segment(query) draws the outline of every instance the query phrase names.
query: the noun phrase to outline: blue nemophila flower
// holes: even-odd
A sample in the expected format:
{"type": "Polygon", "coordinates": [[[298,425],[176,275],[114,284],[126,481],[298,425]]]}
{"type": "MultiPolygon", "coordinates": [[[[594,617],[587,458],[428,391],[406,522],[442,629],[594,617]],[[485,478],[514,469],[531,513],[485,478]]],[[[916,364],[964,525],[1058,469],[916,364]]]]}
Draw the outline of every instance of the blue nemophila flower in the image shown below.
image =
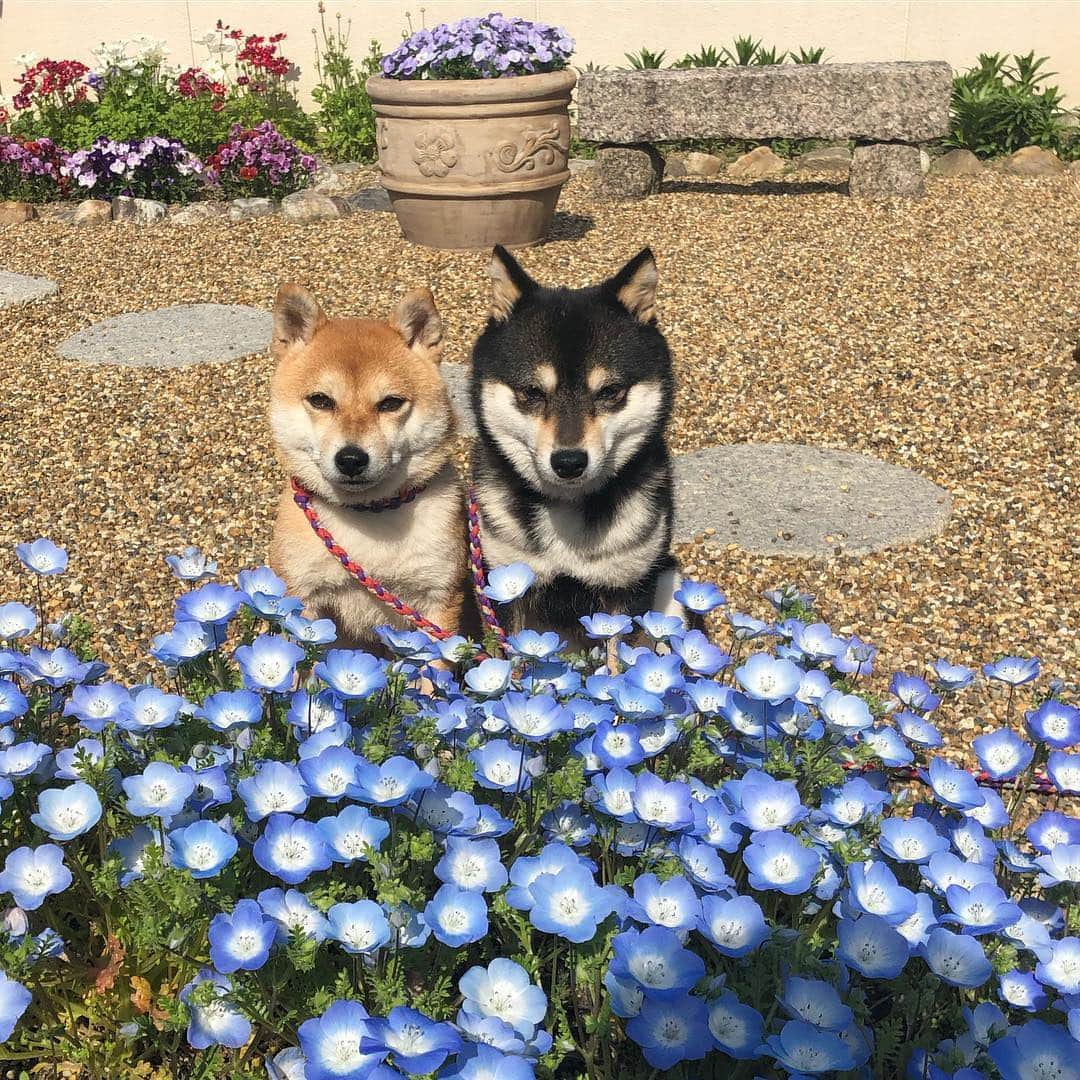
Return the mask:
{"type": "Polygon", "coordinates": [[[994,870],[980,864],[968,862],[947,851],[943,851],[932,856],[923,869],[924,878],[936,889],[944,893],[950,885],[958,884],[968,889],[984,883],[995,884],[994,870]]]}
{"type": "Polygon", "coordinates": [[[715,584],[708,582],[700,582],[684,579],[673,595],[686,609],[699,614],[704,614],[724,605],[727,601],[724,595],[715,584]]]}
{"type": "Polygon", "coordinates": [[[854,911],[879,916],[891,925],[897,925],[911,916],[915,911],[915,897],[913,893],[899,884],[894,874],[883,861],[868,861],[861,863],[852,863],[848,868],[849,887],[845,895],[845,904],[854,911]]]}
{"type": "Polygon", "coordinates": [[[777,704],[786,698],[795,696],[802,680],[803,673],[791,660],[777,659],[765,653],[754,653],[735,672],[735,677],[746,694],[755,700],[777,704]]]}
{"type": "Polygon", "coordinates": [[[975,937],[957,934],[943,928],[931,931],[924,948],[925,959],[931,971],[945,982],[957,987],[974,988],[982,986],[991,975],[992,969],[981,945],[975,937]]]}
{"type": "Polygon", "coordinates": [[[540,875],[547,874],[558,876],[565,870],[585,865],[581,857],[565,844],[557,843],[547,843],[537,857],[523,856],[516,859],[510,868],[509,877],[511,885],[504,896],[509,906],[522,910],[529,910],[535,902],[529,887],[540,875]]]}
{"type": "Polygon", "coordinates": [[[1077,1042],[1062,1027],[1051,1025],[1039,1020],[1033,1020],[1012,1029],[1009,1035],[993,1042],[989,1048],[989,1054],[997,1068],[1001,1080],[1042,1080],[1047,1077],[1053,1080],[1080,1080],[1080,1056],[1077,1052],[1077,1042]]]}
{"type": "Polygon", "coordinates": [[[508,792],[527,791],[531,784],[531,778],[524,768],[521,748],[513,746],[505,740],[497,739],[488,742],[468,754],[474,766],[473,774],[476,782],[486,789],[508,792]]]}
{"type": "Polygon", "coordinates": [[[944,745],[944,740],[939,730],[928,719],[915,713],[907,711],[902,711],[895,714],[894,718],[902,736],[911,744],[922,749],[935,749],[944,745]]]}
{"type": "Polygon", "coordinates": [[[366,1009],[356,1001],[337,1000],[324,1011],[321,1016],[304,1021],[298,1028],[300,1044],[305,1060],[305,1080],[366,1080],[385,1057],[385,1052],[364,1053],[361,1049],[361,1041],[369,1032],[369,1015],[366,1009]]]}
{"type": "Polygon", "coordinates": [[[946,891],[946,899],[953,914],[943,916],[942,921],[959,923],[967,932],[977,935],[1001,930],[1017,921],[1022,915],[1020,908],[1009,900],[1005,893],[997,885],[983,884],[968,890],[959,885],[951,885],[946,891]]]}
{"type": "Polygon", "coordinates": [[[692,799],[689,786],[681,781],[663,781],[648,770],[637,774],[633,796],[634,811],[640,821],[651,828],[674,832],[689,828],[693,823],[692,799]]]}
{"type": "Polygon", "coordinates": [[[857,635],[852,635],[846,643],[844,651],[832,661],[832,666],[842,674],[848,674],[857,678],[872,675],[874,668],[874,661],[878,652],[877,647],[860,639],[857,635]]]}
{"type": "Polygon", "coordinates": [[[914,760],[914,755],[894,728],[887,725],[862,731],[860,737],[862,742],[869,746],[887,767],[901,767],[911,764],[914,760]]]}
{"type": "Polygon", "coordinates": [[[979,822],[968,819],[951,826],[950,833],[953,845],[966,860],[993,867],[998,854],[996,844],[987,836],[979,822]]]}
{"type": "Polygon", "coordinates": [[[169,728],[177,722],[180,712],[187,704],[181,695],[166,693],[153,686],[145,685],[132,691],[126,717],[122,716],[117,719],[118,726],[134,733],[142,733],[169,728]]]}
{"type": "Polygon", "coordinates": [[[176,578],[181,581],[193,583],[214,577],[217,573],[218,567],[216,562],[208,559],[197,547],[187,546],[182,553],[166,555],[164,560],[176,578]]]}
{"type": "Polygon", "coordinates": [[[383,664],[375,657],[367,653],[354,650],[332,649],[314,666],[314,675],[322,680],[343,700],[364,700],[385,689],[387,682],[383,664]]]}
{"type": "Polygon", "coordinates": [[[10,642],[27,636],[38,626],[38,620],[36,614],[27,606],[17,602],[0,603],[0,640],[10,642]]]}
{"type": "Polygon", "coordinates": [[[563,800],[542,816],[540,823],[545,840],[565,843],[573,847],[585,847],[597,833],[597,826],[591,815],[584,812],[579,803],[573,800],[563,800]]]}
{"type": "Polygon", "coordinates": [[[768,1036],[763,1043],[763,1053],[774,1058],[785,1068],[794,1073],[813,1076],[826,1073],[847,1071],[855,1066],[855,1058],[848,1044],[833,1031],[823,1031],[803,1020],[789,1020],[784,1025],[779,1034],[768,1036]]]}
{"type": "Polygon", "coordinates": [[[11,1036],[19,1020],[32,1000],[32,994],[23,985],[8,977],[6,973],[0,971],[0,1043],[6,1042],[11,1036]]]}
{"type": "Polygon", "coordinates": [[[263,703],[259,695],[249,690],[220,691],[207,697],[200,708],[196,711],[196,715],[203,719],[216,731],[228,732],[258,723],[262,720],[263,703]]]}
{"type": "Polygon", "coordinates": [[[173,668],[197,658],[214,649],[216,644],[214,634],[212,630],[195,621],[178,621],[169,632],[154,636],[150,653],[163,664],[173,668]]]}
{"type": "Polygon", "coordinates": [[[764,1019],[758,1011],[749,1006],[742,1004],[732,991],[726,989],[708,1005],[708,1027],[719,1049],[724,1053],[737,1060],[751,1060],[757,1057],[764,1030],[764,1019]]]}
{"type": "Polygon", "coordinates": [[[1025,722],[1032,736],[1054,749],[1067,749],[1080,743],[1080,708],[1065,703],[1052,698],[1045,701],[1034,710],[1025,713],[1025,722]]]}
{"type": "Polygon", "coordinates": [[[488,582],[483,591],[486,597],[501,603],[508,603],[518,599],[526,593],[535,580],[535,573],[526,563],[516,562],[508,565],[493,567],[488,574],[488,582]]]}
{"type": "Polygon", "coordinates": [[[235,652],[234,659],[240,668],[246,688],[258,692],[283,693],[289,690],[294,683],[296,666],[304,657],[304,650],[282,635],[274,634],[264,634],[254,639],[251,645],[240,646],[235,652]]]}
{"type": "Polygon", "coordinates": [[[633,884],[633,902],[625,909],[631,917],[640,922],[663,926],[676,931],[688,931],[699,922],[702,912],[701,903],[693,887],[688,880],[680,876],[674,876],[662,882],[652,873],[639,876],[633,884]]]}
{"type": "Polygon", "coordinates": [[[486,967],[473,966],[459,979],[459,988],[463,996],[462,1011],[469,1015],[484,1018],[494,1018],[506,1023],[525,1040],[531,1039],[535,1028],[542,1024],[547,1012],[547,998],[542,988],[532,982],[524,968],[507,958],[496,958],[486,967]]]}
{"type": "Polygon", "coordinates": [[[1035,976],[1044,985],[1056,990],[1061,994],[1070,995],[1080,994],[1080,937],[1065,937],[1051,942],[1049,950],[1040,957],[1035,969],[1035,976]]]}
{"type": "Polygon", "coordinates": [[[83,662],[71,651],[64,647],[48,650],[34,646],[29,650],[24,667],[25,672],[36,682],[40,681],[54,688],[59,688],[80,683],[88,679],[92,669],[91,665],[83,662]]]}
{"type": "Polygon", "coordinates": [[[195,879],[205,879],[217,876],[239,849],[236,837],[216,823],[202,819],[183,828],[171,830],[168,836],[171,847],[173,865],[181,869],[187,869],[195,879]]]}
{"type": "Polygon", "coordinates": [[[684,994],[671,1000],[662,1000],[655,997],[646,996],[639,1013],[626,1023],[627,1036],[640,1046],[646,1061],[656,1069],[668,1070],[683,1061],[703,1059],[712,1048],[712,1041],[709,1034],[707,1008],[701,999],[688,994],[684,994]]]}
{"type": "Polygon", "coordinates": [[[683,635],[671,639],[671,648],[689,670],[700,675],[713,676],[731,662],[730,655],[710,642],[706,635],[698,630],[693,630],[683,635]]]}
{"type": "Polygon", "coordinates": [[[680,840],[677,852],[680,861],[690,878],[698,887],[707,892],[714,892],[732,887],[735,881],[727,874],[722,858],[713,847],[688,835],[684,835],[680,840]]]}
{"type": "Polygon", "coordinates": [[[1032,747],[1012,731],[1007,729],[1000,729],[996,731],[976,737],[972,744],[982,768],[995,780],[1010,779],[1016,776],[1030,764],[1034,751],[1032,747]]]}
{"type": "Polygon", "coordinates": [[[744,863],[749,871],[748,882],[751,888],[761,891],[778,891],[788,895],[797,895],[807,892],[821,868],[821,857],[816,850],[803,846],[796,837],[781,830],[757,832],[743,854],[744,863]]]}
{"type": "Polygon", "coordinates": [[[409,759],[402,756],[392,756],[378,766],[359,758],[356,770],[356,780],[349,790],[349,794],[358,801],[384,807],[395,807],[413,798],[421,791],[431,786],[435,779],[409,759]]]}
{"type": "Polygon", "coordinates": [[[818,708],[827,730],[844,736],[867,731],[873,724],[873,717],[864,699],[856,694],[845,694],[837,690],[831,690],[821,699],[818,708]]]}
{"type": "Polygon", "coordinates": [[[1075,794],[1080,793],[1080,754],[1068,754],[1062,751],[1054,751],[1049,754],[1047,765],[1047,773],[1059,792],[1075,794]]]}
{"type": "Polygon", "coordinates": [[[582,616],[579,620],[589,638],[599,640],[624,636],[633,629],[633,621],[629,616],[622,614],[597,613],[587,616],[582,616]]]}
{"type": "Polygon", "coordinates": [[[1045,811],[1024,830],[1026,835],[1034,847],[1044,854],[1049,853],[1059,845],[1080,843],[1080,820],[1054,811],[1045,811]]]}
{"type": "Polygon", "coordinates": [[[261,764],[254,774],[239,781],[237,785],[237,793],[243,801],[248,819],[256,823],[275,813],[302,814],[307,807],[309,796],[298,768],[283,762],[270,760],[261,764]]]}
{"type": "Polygon", "coordinates": [[[94,734],[100,734],[108,724],[121,724],[131,717],[131,697],[129,691],[118,683],[107,682],[89,686],[84,685],[75,687],[63,710],[64,716],[73,716],[78,719],[82,727],[94,734]]]}
{"type": "Polygon", "coordinates": [[[452,1069],[441,1074],[444,1080],[534,1080],[536,1070],[528,1059],[514,1054],[504,1053],[493,1046],[480,1043],[468,1046],[464,1052],[458,1056],[452,1069]]]}
{"type": "Polygon", "coordinates": [[[672,637],[685,633],[686,625],[680,617],[656,611],[649,611],[642,615],[634,617],[634,622],[643,629],[653,641],[665,641],[672,637]]]}
{"type": "Polygon", "coordinates": [[[299,772],[306,790],[310,796],[323,798],[332,803],[340,801],[355,782],[358,764],[362,761],[355,753],[344,746],[329,746],[317,754],[302,760],[299,765],[299,772]]]}
{"type": "Polygon", "coordinates": [[[269,1080],[306,1080],[306,1062],[302,1050],[298,1047],[289,1047],[280,1051],[271,1058],[264,1059],[269,1080]]]}
{"type": "Polygon", "coordinates": [[[278,930],[274,921],[266,918],[260,905],[254,900],[240,899],[230,913],[218,913],[210,922],[208,934],[211,961],[216,970],[224,974],[231,974],[238,970],[256,971],[266,964],[278,930]]]}
{"type": "Polygon", "coordinates": [[[0,751],[0,776],[17,779],[28,776],[35,772],[52,753],[51,748],[44,744],[27,741],[9,746],[0,751]]]}
{"type": "Polygon", "coordinates": [[[971,1038],[981,1046],[988,1046],[993,1040],[1006,1032],[1009,1025],[1005,1015],[996,1003],[983,1001],[973,1009],[964,1008],[963,1012],[971,1038]]]}
{"type": "Polygon", "coordinates": [[[598,723],[591,742],[592,750],[604,768],[628,768],[641,763],[646,755],[641,743],[639,730],[636,725],[629,723],[617,723],[605,720],[598,723]]]}
{"type": "Polygon", "coordinates": [[[8,724],[24,715],[29,707],[29,701],[15,683],[9,680],[0,679],[0,724],[8,724]]]}
{"type": "Polygon", "coordinates": [[[890,817],[883,820],[880,827],[879,848],[886,855],[898,862],[925,863],[936,853],[948,850],[950,841],[937,832],[927,819],[917,817],[905,818],[890,817]]]}
{"type": "Polygon", "coordinates": [[[19,907],[28,910],[37,910],[47,897],[65,891],[72,882],[72,874],[65,864],[62,848],[54,844],[46,844],[35,848],[23,846],[9,852],[0,875],[0,892],[10,893],[19,907]]]}
{"type": "Polygon", "coordinates": [[[100,740],[92,739],[80,739],[74,746],[59,750],[55,757],[55,775],[57,779],[77,780],[82,779],[83,773],[80,761],[90,765],[101,764],[104,752],[100,740]]]}
{"type": "Polygon", "coordinates": [[[285,617],[282,624],[284,631],[306,646],[323,646],[333,643],[337,638],[337,629],[333,621],[329,619],[307,619],[298,611],[291,611],[285,617]]]}
{"type": "Polygon", "coordinates": [[[167,819],[181,812],[188,798],[192,795],[195,785],[193,777],[164,762],[151,762],[142,773],[122,779],[122,786],[127,797],[126,810],[135,817],[156,817],[167,819]]]}
{"type": "Polygon", "coordinates": [[[789,976],[785,980],[782,993],[778,999],[782,1008],[789,1017],[802,1020],[822,1029],[839,1032],[848,1027],[854,1020],[854,1015],[850,1007],[843,1002],[835,986],[823,980],[789,976]]]}
{"type": "Polygon", "coordinates": [[[789,781],[776,781],[766,774],[754,770],[745,775],[739,787],[741,808],[737,819],[753,833],[784,828],[804,819],[808,813],[807,808],[802,805],[797,786],[789,781]]]}
{"type": "Polygon", "coordinates": [[[528,658],[542,660],[554,656],[562,651],[565,647],[565,643],[558,634],[552,631],[542,633],[534,630],[524,629],[509,637],[509,643],[512,649],[519,655],[528,658]]]}
{"type": "Polygon", "coordinates": [[[482,893],[472,892],[451,884],[443,884],[435,893],[424,909],[424,919],[438,941],[453,947],[459,947],[481,939],[488,934],[488,915],[487,906],[482,893]]]}
{"type": "Polygon", "coordinates": [[[1041,871],[1040,882],[1044,888],[1060,885],[1080,886],[1080,844],[1065,844],[1056,846],[1051,853],[1038,857],[1035,861],[1041,871]]]}
{"type": "Polygon", "coordinates": [[[890,794],[875,787],[861,777],[855,777],[838,788],[827,789],[822,795],[821,810],[835,824],[847,827],[859,824],[869,817],[877,815],[891,800],[890,794]]]}
{"type": "Polygon", "coordinates": [[[683,688],[685,681],[681,673],[681,659],[676,653],[660,656],[650,651],[646,651],[629,666],[624,674],[625,680],[648,693],[662,698],[670,690],[683,688]]]}
{"type": "Polygon", "coordinates": [[[897,977],[906,965],[910,955],[909,942],[889,923],[878,915],[864,914],[857,918],[843,917],[837,923],[838,948],[836,956],[847,965],[868,978],[889,980],[897,977]]]}
{"type": "Polygon", "coordinates": [[[1031,1013],[1040,1012],[1049,1004],[1048,995],[1032,973],[1016,969],[999,975],[999,995],[1010,1007],[1031,1013]]]}
{"type": "Polygon", "coordinates": [[[956,692],[970,685],[975,676],[975,672],[971,669],[961,665],[953,665],[942,659],[938,659],[932,665],[940,690],[956,692]]]}
{"type": "Polygon", "coordinates": [[[263,834],[254,844],[253,853],[256,863],[269,873],[289,884],[298,884],[306,880],[312,873],[327,869],[332,863],[330,852],[321,832],[315,824],[284,813],[274,813],[268,818],[263,834]]]}
{"type": "Polygon", "coordinates": [[[68,556],[65,550],[46,538],[41,538],[32,542],[16,544],[16,553],[19,560],[27,569],[41,576],[53,576],[63,573],[68,565],[68,556]]]}
{"type": "Polygon", "coordinates": [[[954,809],[965,810],[981,805],[982,801],[978,785],[975,779],[969,772],[953,765],[944,759],[936,757],[932,759],[927,770],[920,771],[920,775],[931,788],[936,798],[945,805],[954,809]]]}
{"type": "Polygon", "coordinates": [[[613,907],[609,893],[597,885],[590,870],[580,864],[565,869],[557,874],[544,872],[537,876],[528,887],[533,903],[529,911],[529,920],[538,930],[554,934],[576,943],[588,942],[595,936],[598,926],[611,914],[613,907]]]}
{"type": "Polygon", "coordinates": [[[256,612],[268,619],[281,618],[301,610],[302,602],[299,598],[287,596],[287,587],[285,582],[266,565],[242,571],[238,576],[238,583],[247,603],[256,612]]]}
{"type": "Polygon", "coordinates": [[[616,679],[610,687],[610,695],[619,716],[628,720],[649,720],[660,716],[664,712],[665,706],[664,700],[660,695],[652,693],[635,684],[624,679],[616,679]]]}
{"type": "Polygon", "coordinates": [[[393,1008],[386,1019],[373,1019],[368,1022],[366,1032],[361,1041],[361,1050],[366,1053],[393,1054],[395,1066],[411,1075],[429,1074],[437,1071],[451,1054],[457,1054],[463,1047],[462,1039],[452,1025],[435,1021],[415,1009],[400,1006],[393,1008]]]}
{"type": "Polygon", "coordinates": [[[722,955],[734,958],[742,957],[754,951],[768,939],[770,933],[760,906],[752,898],[745,896],[735,896],[728,899],[706,895],[701,902],[702,912],[699,924],[700,932],[711,941],[722,955]]]}
{"type": "Polygon", "coordinates": [[[984,829],[991,830],[1006,828],[1010,822],[1010,817],[1005,807],[1001,796],[993,789],[980,787],[980,794],[983,802],[978,806],[963,811],[964,816],[980,824],[984,829]]]}
{"type": "Polygon", "coordinates": [[[510,662],[493,658],[487,658],[466,673],[464,681],[467,687],[479,697],[499,697],[507,690],[512,676],[512,666],[510,662]]]}
{"type": "MultiPolygon", "coordinates": [[[[137,825],[129,836],[115,839],[109,845],[109,851],[120,856],[124,868],[118,881],[122,888],[134,881],[139,880],[143,877],[145,854],[150,846],[160,847],[160,837],[145,825],[137,825]]],[[[168,850],[168,841],[165,848],[168,850]]]]}
{"type": "Polygon", "coordinates": [[[1048,927],[1042,922],[1024,912],[1018,920],[1003,929],[1003,936],[1022,950],[1026,950],[1038,955],[1050,945],[1050,933],[1048,927]]]}
{"type": "Polygon", "coordinates": [[[500,852],[496,840],[476,840],[463,837],[449,837],[446,842],[445,852],[434,868],[435,875],[442,881],[470,891],[496,892],[508,882],[508,874],[500,859],[500,852]]]}
{"type": "Polygon", "coordinates": [[[604,813],[620,821],[629,822],[635,819],[633,804],[633,793],[636,783],[636,777],[627,769],[615,766],[606,773],[596,773],[591,780],[591,787],[595,795],[595,807],[604,813]]]}
{"type": "Polygon", "coordinates": [[[243,594],[233,587],[215,583],[209,583],[181,595],[176,601],[174,615],[176,622],[195,622],[205,626],[218,627],[227,623],[237,614],[244,599],[243,594]]]}
{"type": "Polygon", "coordinates": [[[371,900],[365,899],[350,903],[337,903],[330,907],[327,917],[331,927],[330,937],[340,943],[348,953],[370,954],[387,944],[391,937],[390,924],[380,905],[371,900]]]}
{"type": "Polygon", "coordinates": [[[793,645],[806,661],[814,664],[833,662],[847,651],[847,642],[833,634],[829,626],[822,622],[807,625],[792,619],[791,640],[793,645]]]}
{"type": "Polygon", "coordinates": [[[274,888],[261,891],[256,898],[259,905],[269,918],[275,923],[277,930],[275,941],[279,944],[287,944],[291,935],[299,933],[303,937],[316,942],[322,942],[330,936],[331,930],[328,920],[299,890],[274,888]]]}
{"type": "Polygon", "coordinates": [[[316,822],[318,828],[328,846],[333,861],[346,864],[356,861],[368,861],[369,851],[379,851],[382,843],[390,833],[390,824],[372,816],[365,807],[351,805],[344,808],[338,815],[325,817],[316,822]]]}
{"type": "Polygon", "coordinates": [[[767,635],[772,631],[768,623],[745,614],[731,611],[725,613],[727,619],[732,628],[732,633],[735,640],[743,642],[767,635]]]}
{"type": "Polygon", "coordinates": [[[80,781],[63,788],[53,788],[42,791],[38,797],[38,811],[31,815],[31,821],[49,835],[51,839],[61,841],[70,840],[88,831],[99,821],[102,811],[101,802],[95,790],[90,785],[80,781]]]}
{"type": "Polygon", "coordinates": [[[639,984],[648,999],[663,998],[680,1000],[705,974],[705,965],[701,957],[684,946],[678,934],[663,926],[651,926],[641,931],[630,929],[616,935],[612,940],[613,953],[610,969],[616,979],[639,984]]]}
{"type": "Polygon", "coordinates": [[[494,706],[493,714],[503,719],[514,733],[530,741],[543,741],[560,732],[570,729],[572,722],[568,712],[553,698],[544,694],[534,695],[508,691],[494,706]]]}
{"type": "Polygon", "coordinates": [[[921,713],[930,713],[937,709],[940,704],[940,697],[933,692],[929,684],[919,677],[897,672],[893,676],[890,682],[889,691],[906,707],[921,713]]]}
{"type": "Polygon", "coordinates": [[[983,672],[986,677],[992,680],[1001,682],[1013,688],[1023,685],[1039,677],[1041,669],[1040,661],[1036,657],[1027,658],[1015,656],[1008,656],[983,666],[983,672]]]}

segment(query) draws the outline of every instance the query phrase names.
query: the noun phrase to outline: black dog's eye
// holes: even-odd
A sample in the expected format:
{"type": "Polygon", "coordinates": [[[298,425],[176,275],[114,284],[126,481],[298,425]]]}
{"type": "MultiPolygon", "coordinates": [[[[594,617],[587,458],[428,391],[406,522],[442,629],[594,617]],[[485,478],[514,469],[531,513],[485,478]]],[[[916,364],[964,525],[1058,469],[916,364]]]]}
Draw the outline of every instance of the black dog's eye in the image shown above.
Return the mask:
{"type": "Polygon", "coordinates": [[[594,398],[598,404],[608,407],[617,407],[625,403],[629,388],[620,384],[609,384],[597,391],[594,398]]]}
{"type": "Polygon", "coordinates": [[[383,413],[390,413],[398,411],[406,404],[406,400],[402,397],[390,395],[379,401],[376,407],[378,412],[383,413]]]}
{"type": "Polygon", "coordinates": [[[319,411],[332,411],[335,406],[334,400],[329,396],[323,393],[316,393],[309,395],[306,399],[307,403],[313,408],[319,411]]]}
{"type": "Polygon", "coordinates": [[[546,396],[544,392],[540,387],[533,385],[529,385],[515,390],[515,395],[518,405],[523,408],[536,408],[543,404],[546,400],[546,396]]]}

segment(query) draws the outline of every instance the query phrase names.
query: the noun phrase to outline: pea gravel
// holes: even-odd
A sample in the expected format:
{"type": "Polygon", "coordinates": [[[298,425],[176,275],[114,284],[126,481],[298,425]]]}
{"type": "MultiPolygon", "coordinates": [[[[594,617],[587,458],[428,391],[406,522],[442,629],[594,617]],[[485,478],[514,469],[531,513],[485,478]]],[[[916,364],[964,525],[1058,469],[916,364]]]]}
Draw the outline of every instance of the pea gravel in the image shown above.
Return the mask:
{"type": "MultiPolygon", "coordinates": [[[[1026,180],[991,174],[960,182],[929,177],[924,201],[876,204],[857,201],[828,184],[677,183],[647,202],[612,205],[593,200],[588,174],[569,182],[551,241],[520,256],[540,279],[575,285],[596,281],[648,243],[661,270],[660,312],[682,380],[670,437],[678,453],[731,442],[796,442],[870,455],[913,470],[951,493],[953,512],[942,534],[862,557],[769,557],[744,553],[703,534],[677,551],[692,573],[718,580],[735,608],[766,614],[762,590],[789,581],[813,592],[837,632],[858,632],[882,647],[882,669],[918,671],[936,655],[973,663],[1013,650],[1042,655],[1050,669],[1075,680],[1079,619],[1080,503],[1076,475],[1080,382],[1073,352],[1080,334],[1080,188],[1069,178],[1026,180]]],[[[2,268],[59,281],[61,294],[0,312],[0,443],[5,481],[0,496],[0,597],[31,599],[30,584],[13,555],[14,542],[45,534],[71,550],[71,570],[50,588],[52,615],[80,608],[98,625],[103,655],[129,675],[144,672],[144,647],[169,621],[175,587],[161,556],[195,542],[219,559],[224,575],[264,559],[280,479],[265,420],[270,360],[264,352],[237,361],[168,370],[75,365],[56,358],[63,340],[112,315],[179,304],[222,303],[268,308],[280,280],[296,280],[314,289],[332,314],[385,314],[411,286],[430,284],[445,318],[448,364],[463,363],[487,312],[486,256],[425,250],[404,243],[392,215],[359,213],[339,221],[301,226],[278,217],[235,223],[215,219],[186,230],[165,223],[78,229],[47,218],[4,231],[2,268]]]]}

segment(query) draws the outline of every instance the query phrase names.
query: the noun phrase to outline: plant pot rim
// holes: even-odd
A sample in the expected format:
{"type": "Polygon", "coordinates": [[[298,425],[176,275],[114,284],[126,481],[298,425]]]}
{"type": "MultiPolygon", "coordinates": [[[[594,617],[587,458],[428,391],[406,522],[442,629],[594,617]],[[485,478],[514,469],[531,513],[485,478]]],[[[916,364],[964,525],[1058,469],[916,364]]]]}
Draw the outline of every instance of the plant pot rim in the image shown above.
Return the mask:
{"type": "Polygon", "coordinates": [[[517,100],[544,99],[561,92],[569,93],[577,81],[577,73],[571,67],[555,71],[536,74],[486,79],[393,79],[378,75],[368,78],[365,88],[373,103],[402,104],[464,105],[517,100]]]}

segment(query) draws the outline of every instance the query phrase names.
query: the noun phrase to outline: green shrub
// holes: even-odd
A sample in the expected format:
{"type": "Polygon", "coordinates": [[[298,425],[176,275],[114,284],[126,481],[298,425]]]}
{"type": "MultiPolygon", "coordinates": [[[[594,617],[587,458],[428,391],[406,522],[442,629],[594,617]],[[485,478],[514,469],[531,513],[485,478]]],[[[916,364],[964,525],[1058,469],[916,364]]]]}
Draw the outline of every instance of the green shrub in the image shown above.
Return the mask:
{"type": "Polygon", "coordinates": [[[625,54],[626,58],[634,70],[647,70],[660,68],[666,55],[666,49],[656,53],[643,46],[638,52],[625,54]]]}
{"type": "Polygon", "coordinates": [[[1045,84],[1053,73],[1042,70],[1047,60],[1030,53],[1009,58],[1003,54],[981,54],[975,67],[955,78],[953,83],[951,129],[945,144],[970,150],[980,156],[1005,155],[1027,145],[1037,145],[1072,157],[1078,150],[1075,131],[1067,125],[1062,95],[1057,86],[1045,84]]]}
{"type": "Polygon", "coordinates": [[[328,158],[339,161],[349,160],[370,161],[377,157],[375,115],[365,85],[367,78],[378,73],[382,49],[376,40],[370,41],[368,53],[357,65],[348,53],[351,20],[343,29],[340,14],[336,18],[336,27],[327,29],[324,14],[320,11],[322,45],[316,35],[316,64],[319,80],[311,93],[319,108],[315,118],[318,126],[318,145],[328,158]]]}
{"type": "Polygon", "coordinates": [[[672,68],[683,69],[726,66],[728,62],[722,51],[714,46],[708,46],[703,44],[697,53],[688,53],[681,59],[672,64],[672,68]]]}

